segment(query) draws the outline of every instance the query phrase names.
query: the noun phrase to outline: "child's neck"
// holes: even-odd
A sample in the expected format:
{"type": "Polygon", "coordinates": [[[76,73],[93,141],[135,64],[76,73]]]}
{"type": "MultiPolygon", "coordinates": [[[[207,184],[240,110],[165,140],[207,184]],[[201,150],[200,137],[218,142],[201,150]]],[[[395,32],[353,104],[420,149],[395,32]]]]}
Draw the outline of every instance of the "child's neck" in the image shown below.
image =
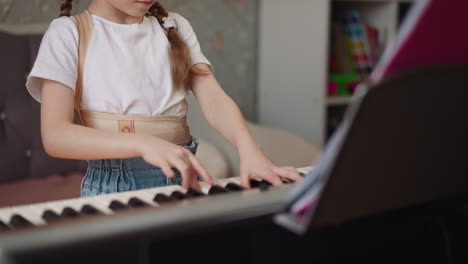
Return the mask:
{"type": "Polygon", "coordinates": [[[141,23],[144,17],[137,17],[131,16],[127,14],[116,8],[106,1],[92,1],[88,8],[88,10],[91,14],[96,15],[110,21],[120,24],[132,24],[141,23]]]}

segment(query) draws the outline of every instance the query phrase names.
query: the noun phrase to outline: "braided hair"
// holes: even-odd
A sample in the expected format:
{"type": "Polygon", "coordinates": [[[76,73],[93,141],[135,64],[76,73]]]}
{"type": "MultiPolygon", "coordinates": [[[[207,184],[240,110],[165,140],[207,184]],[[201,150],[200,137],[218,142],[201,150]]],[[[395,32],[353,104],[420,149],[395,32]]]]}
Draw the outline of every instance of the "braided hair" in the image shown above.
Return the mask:
{"type": "MultiPolygon", "coordinates": [[[[198,76],[207,75],[210,73],[202,70],[196,67],[192,67],[192,61],[189,48],[179,34],[175,28],[169,28],[167,31],[167,35],[170,45],[169,53],[170,57],[172,77],[172,80],[175,87],[190,87],[190,85],[193,75],[200,75],[198,76]]],[[[147,16],[153,16],[157,19],[162,27],[164,23],[164,19],[168,17],[169,14],[165,8],[157,0],[153,5],[148,11],[147,16]]]]}

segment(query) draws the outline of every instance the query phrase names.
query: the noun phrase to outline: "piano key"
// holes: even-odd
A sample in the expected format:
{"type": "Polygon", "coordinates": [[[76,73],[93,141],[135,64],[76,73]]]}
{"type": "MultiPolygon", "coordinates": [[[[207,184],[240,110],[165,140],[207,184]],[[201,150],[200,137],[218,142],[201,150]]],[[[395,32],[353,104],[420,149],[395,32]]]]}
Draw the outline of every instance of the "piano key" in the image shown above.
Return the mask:
{"type": "Polygon", "coordinates": [[[0,222],[0,232],[8,231],[11,230],[10,227],[1,221],[0,222]]]}
{"type": "Polygon", "coordinates": [[[312,169],[313,171],[314,166],[309,166],[311,167],[298,168],[297,170],[299,173],[304,175],[304,176],[308,174],[312,169]]]}
{"type": "Polygon", "coordinates": [[[221,187],[218,185],[214,185],[210,188],[208,193],[211,195],[213,195],[223,193],[225,193],[229,191],[222,187],[221,187]]]}
{"type": "Polygon", "coordinates": [[[263,191],[268,190],[269,187],[273,185],[269,182],[264,180],[261,180],[259,185],[258,188],[263,191]]]}
{"type": "Polygon", "coordinates": [[[84,205],[80,211],[81,214],[88,215],[95,215],[100,214],[102,213],[93,206],[89,204],[85,204],[87,205],[84,205]]]}
{"type": "Polygon", "coordinates": [[[255,179],[251,179],[250,182],[251,189],[252,188],[258,188],[260,185],[260,181],[255,179]]]}
{"type": "Polygon", "coordinates": [[[43,210],[50,210],[56,213],[60,216],[60,215],[65,207],[66,207],[66,203],[65,203],[62,201],[53,201],[45,203],[47,209],[43,210]]]}
{"type": "Polygon", "coordinates": [[[72,210],[76,212],[77,216],[80,214],[78,213],[81,209],[83,205],[87,204],[88,202],[92,197],[83,197],[85,198],[78,197],[80,198],[66,199],[68,200],[55,201],[48,204],[48,209],[51,209],[61,216],[66,218],[67,217],[73,217],[75,216],[72,210]],[[64,214],[64,210],[67,209],[67,211],[65,215],[64,214]]]}
{"type": "Polygon", "coordinates": [[[42,213],[46,208],[44,204],[36,204],[32,205],[28,205],[16,207],[12,210],[17,214],[23,216],[23,217],[34,225],[38,226],[43,225],[47,224],[46,223],[42,217],[42,213]]]}
{"type": "Polygon", "coordinates": [[[212,185],[210,185],[204,182],[201,182],[199,183],[200,187],[202,193],[207,194],[209,193],[209,189],[210,189],[212,185]]]}
{"type": "Polygon", "coordinates": [[[22,216],[21,215],[15,214],[15,216],[14,214],[10,220],[9,224],[12,228],[16,229],[17,228],[21,228],[26,227],[33,226],[33,224],[22,216]]]}
{"type": "Polygon", "coordinates": [[[49,223],[61,219],[61,218],[58,214],[53,211],[49,209],[49,210],[44,211],[44,214],[43,212],[42,217],[44,220],[45,221],[49,223]]]}
{"type": "Polygon", "coordinates": [[[0,209],[0,221],[5,222],[3,223],[8,223],[11,218],[12,215],[16,213],[13,210],[13,208],[7,207],[6,208],[0,209]]]}
{"type": "Polygon", "coordinates": [[[158,204],[153,201],[154,195],[154,191],[153,191],[149,189],[142,189],[144,190],[133,191],[132,193],[132,197],[136,197],[147,204],[151,206],[155,206],[155,207],[159,206],[158,204]]]}
{"type": "Polygon", "coordinates": [[[109,206],[112,201],[108,197],[104,198],[99,196],[95,196],[88,200],[88,204],[90,204],[94,207],[99,211],[104,214],[108,214],[110,215],[114,213],[109,207],[109,206]]]}
{"type": "Polygon", "coordinates": [[[117,200],[113,200],[110,204],[109,207],[111,210],[116,211],[127,209],[129,209],[129,207],[121,202],[117,200]]]}
{"type": "Polygon", "coordinates": [[[281,178],[282,182],[285,184],[293,183],[294,181],[284,178],[281,178]]]}
{"type": "MultiPolygon", "coordinates": [[[[90,197],[89,198],[88,202],[95,207],[100,211],[105,214],[113,214],[117,211],[111,209],[110,206],[113,201],[117,201],[125,205],[127,205],[130,201],[130,199],[136,197],[150,205],[156,206],[158,205],[152,202],[152,197],[147,193],[149,189],[141,190],[121,192],[113,193],[90,197]]],[[[126,207],[131,208],[130,205],[126,207]]]]}
{"type": "MultiPolygon", "coordinates": [[[[234,184],[240,185],[240,177],[229,177],[231,178],[219,179],[214,180],[214,185],[217,185],[224,188],[227,184],[232,183],[236,183],[234,184]]],[[[212,186],[202,181],[203,182],[199,182],[201,188],[201,192],[207,195],[209,194],[209,191],[212,186]]]]}
{"type": "Polygon", "coordinates": [[[203,192],[196,190],[191,187],[187,190],[186,195],[188,195],[186,196],[190,198],[195,197],[200,197],[206,195],[203,192]]]}
{"type": "Polygon", "coordinates": [[[181,200],[187,198],[187,195],[179,191],[175,191],[169,196],[172,198],[177,200],[181,200]]]}
{"type": "Polygon", "coordinates": [[[65,218],[69,218],[78,217],[79,215],[79,213],[77,211],[70,207],[65,207],[62,212],[61,215],[61,217],[65,218]]]}
{"type": "Polygon", "coordinates": [[[241,185],[241,181],[240,177],[228,177],[230,178],[222,179],[219,185],[223,187],[225,187],[227,184],[232,183],[239,185],[241,185]]]}
{"type": "Polygon", "coordinates": [[[117,200],[125,204],[128,204],[129,201],[134,195],[129,192],[119,192],[117,193],[110,194],[103,196],[99,197],[99,200],[103,201],[107,201],[110,204],[113,200],[117,200]]]}
{"type": "Polygon", "coordinates": [[[139,199],[135,197],[134,197],[130,199],[127,205],[134,208],[144,207],[149,206],[148,204],[139,199]]]}
{"type": "Polygon", "coordinates": [[[240,191],[245,189],[239,185],[235,183],[229,182],[231,183],[229,183],[224,187],[227,189],[231,191],[240,191]]]}
{"type": "Polygon", "coordinates": [[[154,201],[157,203],[162,204],[164,203],[176,201],[175,199],[164,194],[160,193],[158,194],[156,194],[155,198],[154,196],[154,201]]]}
{"type": "Polygon", "coordinates": [[[153,190],[153,194],[152,196],[153,198],[155,194],[156,196],[156,193],[161,193],[166,195],[169,196],[175,191],[179,191],[183,193],[185,193],[185,189],[182,186],[178,185],[169,185],[171,186],[167,186],[156,188],[150,189],[153,190]]]}

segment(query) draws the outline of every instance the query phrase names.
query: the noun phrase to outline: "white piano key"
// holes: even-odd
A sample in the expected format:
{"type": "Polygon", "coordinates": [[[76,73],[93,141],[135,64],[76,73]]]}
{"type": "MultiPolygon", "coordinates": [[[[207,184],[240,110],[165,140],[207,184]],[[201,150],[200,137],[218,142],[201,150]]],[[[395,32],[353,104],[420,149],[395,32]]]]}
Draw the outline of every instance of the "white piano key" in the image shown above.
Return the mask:
{"type": "Polygon", "coordinates": [[[91,205],[101,212],[105,214],[113,214],[114,212],[108,207],[110,203],[110,201],[105,200],[98,196],[95,196],[88,200],[87,204],[89,204],[91,205]]]}
{"type": "Polygon", "coordinates": [[[299,168],[297,170],[298,172],[306,174],[310,172],[314,167],[315,166],[309,166],[311,167],[307,167],[299,168]]]}
{"type": "Polygon", "coordinates": [[[154,192],[155,194],[153,195],[153,191],[152,191],[149,189],[144,189],[142,190],[134,191],[130,193],[128,193],[129,198],[133,198],[134,197],[139,199],[148,204],[152,206],[159,206],[158,204],[153,201],[153,199],[156,194],[156,192],[154,192]]]}
{"type": "Polygon", "coordinates": [[[69,201],[71,202],[66,204],[66,207],[69,207],[77,211],[78,212],[80,212],[82,208],[85,204],[88,204],[89,199],[76,199],[72,201],[69,201]]]}
{"type": "Polygon", "coordinates": [[[113,198],[113,200],[117,200],[125,204],[128,204],[129,201],[132,196],[131,196],[130,192],[120,192],[120,193],[113,195],[109,196],[113,198]]]}
{"type": "Polygon", "coordinates": [[[212,185],[210,185],[205,182],[200,182],[199,184],[201,188],[201,192],[205,194],[208,194],[209,190],[210,189],[212,185]]]}
{"type": "Polygon", "coordinates": [[[11,217],[14,213],[13,208],[9,207],[4,208],[0,209],[0,219],[3,223],[8,224],[9,224],[11,217]]]}
{"type": "Polygon", "coordinates": [[[17,214],[22,216],[27,220],[33,224],[38,226],[46,224],[46,222],[42,219],[42,215],[45,210],[47,210],[46,208],[46,204],[33,204],[35,205],[30,205],[12,208],[16,215],[17,214]]]}
{"type": "Polygon", "coordinates": [[[170,185],[168,186],[157,188],[157,192],[154,194],[161,193],[166,195],[169,196],[175,191],[179,191],[183,193],[186,193],[186,191],[182,186],[178,185],[170,185]]]}
{"type": "Polygon", "coordinates": [[[227,184],[232,183],[236,184],[240,186],[241,184],[241,182],[240,177],[232,177],[224,179],[223,179],[222,183],[222,187],[225,187],[227,184]]]}
{"type": "Polygon", "coordinates": [[[61,215],[62,212],[64,208],[68,207],[73,208],[71,205],[75,199],[69,199],[65,200],[53,201],[46,204],[46,208],[51,210],[53,211],[59,215],[61,215]]]}

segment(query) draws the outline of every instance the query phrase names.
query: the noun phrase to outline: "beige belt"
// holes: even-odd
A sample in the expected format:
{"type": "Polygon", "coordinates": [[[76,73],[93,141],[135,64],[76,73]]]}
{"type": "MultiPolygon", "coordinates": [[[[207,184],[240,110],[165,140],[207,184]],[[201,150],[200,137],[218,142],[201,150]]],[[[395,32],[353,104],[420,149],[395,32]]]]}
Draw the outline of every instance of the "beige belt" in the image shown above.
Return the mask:
{"type": "Polygon", "coordinates": [[[81,110],[84,121],[87,127],[90,127],[106,131],[125,133],[150,134],[171,142],[175,144],[185,144],[190,142],[191,138],[190,132],[185,117],[171,116],[157,116],[135,115],[126,115],[106,113],[96,112],[81,110]]]}

